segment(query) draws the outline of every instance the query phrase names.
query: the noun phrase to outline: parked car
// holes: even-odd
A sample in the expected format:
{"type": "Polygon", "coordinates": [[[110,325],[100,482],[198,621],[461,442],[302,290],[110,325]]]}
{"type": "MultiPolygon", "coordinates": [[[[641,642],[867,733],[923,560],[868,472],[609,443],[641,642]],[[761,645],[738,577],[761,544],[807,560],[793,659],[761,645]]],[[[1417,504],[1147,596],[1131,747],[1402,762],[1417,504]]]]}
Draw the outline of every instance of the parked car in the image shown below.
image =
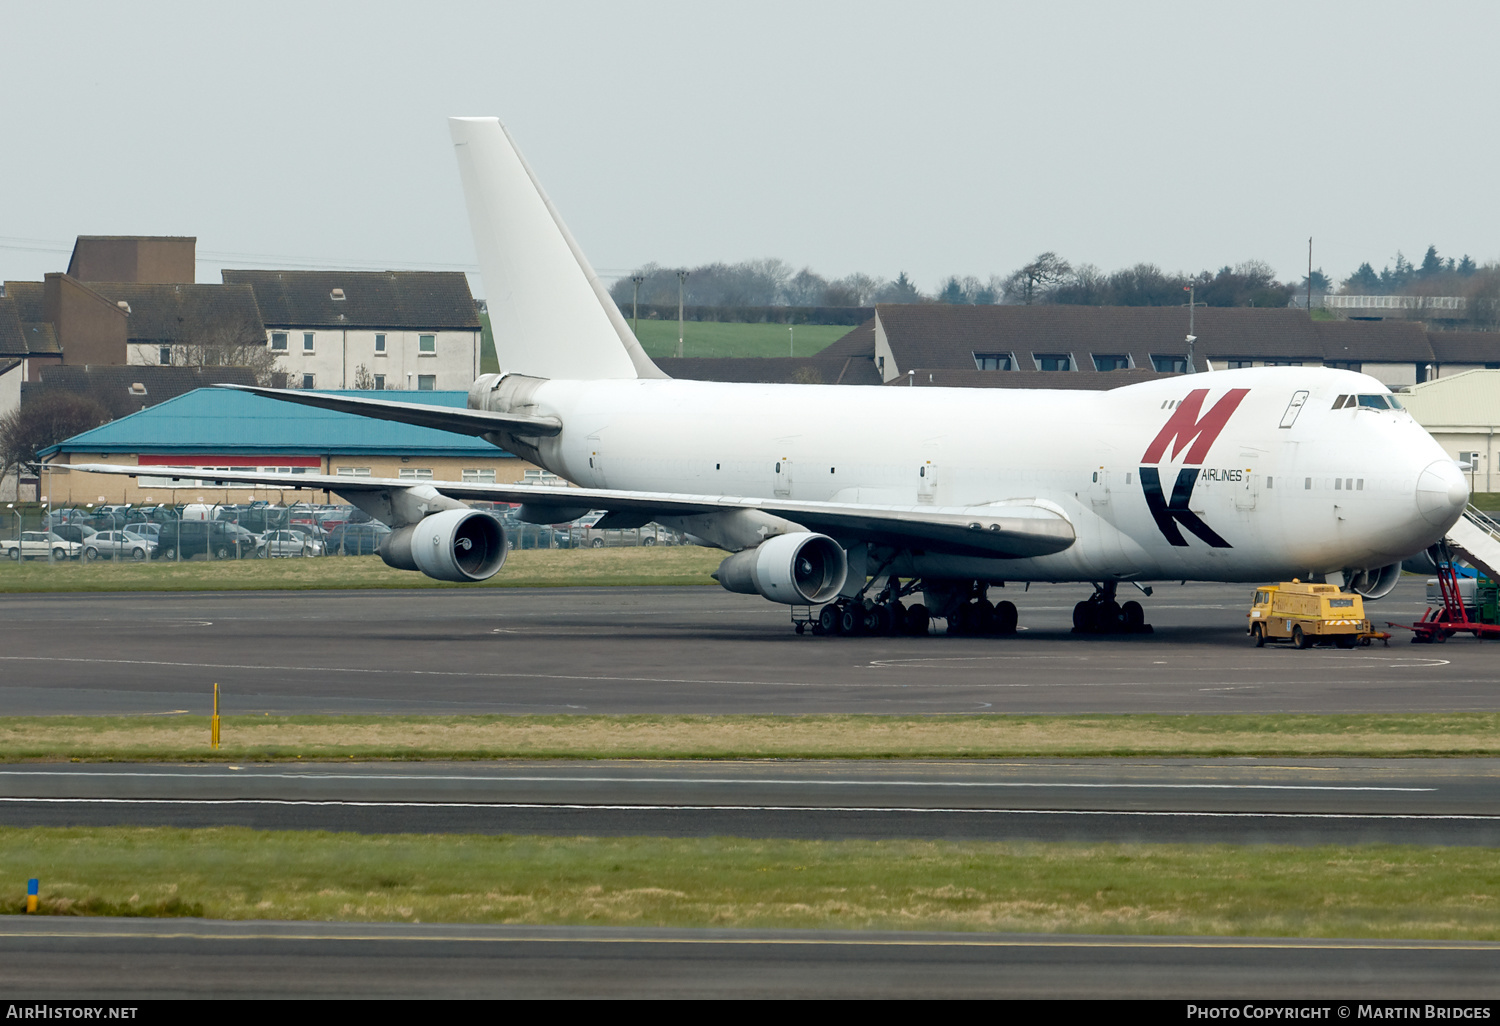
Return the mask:
{"type": "Polygon", "coordinates": [[[77,543],[81,546],[87,543],[89,539],[98,533],[96,529],[81,522],[74,522],[61,524],[53,528],[53,532],[66,540],[77,543]]]}
{"type": "Polygon", "coordinates": [[[594,511],[570,525],[571,544],[576,547],[587,547],[594,548],[669,545],[678,543],[676,534],[657,524],[650,523],[638,528],[613,528],[601,529],[596,526],[603,514],[594,511]]]}
{"type": "Polygon", "coordinates": [[[228,529],[231,525],[216,521],[173,521],[163,525],[158,538],[158,546],[152,558],[172,560],[193,558],[198,555],[208,555],[215,559],[225,559],[234,558],[242,552],[242,547],[228,529]]]}
{"type": "Polygon", "coordinates": [[[84,543],[83,556],[87,560],[126,558],[142,561],[149,558],[156,547],[155,539],[129,531],[106,531],[95,534],[84,543]]]}
{"type": "Polygon", "coordinates": [[[378,523],[347,524],[330,533],[326,545],[326,551],[330,554],[359,555],[373,554],[378,551],[380,543],[391,533],[390,528],[378,523]]]}
{"type": "Polygon", "coordinates": [[[301,533],[291,530],[272,530],[264,533],[255,549],[255,557],[260,558],[310,556],[314,554],[308,538],[301,533]]]}
{"type": "Polygon", "coordinates": [[[71,541],[53,532],[22,532],[19,539],[11,539],[0,541],[0,552],[12,560],[19,561],[24,559],[47,558],[49,554],[56,559],[75,559],[80,556],[83,546],[77,542],[71,541]]]}

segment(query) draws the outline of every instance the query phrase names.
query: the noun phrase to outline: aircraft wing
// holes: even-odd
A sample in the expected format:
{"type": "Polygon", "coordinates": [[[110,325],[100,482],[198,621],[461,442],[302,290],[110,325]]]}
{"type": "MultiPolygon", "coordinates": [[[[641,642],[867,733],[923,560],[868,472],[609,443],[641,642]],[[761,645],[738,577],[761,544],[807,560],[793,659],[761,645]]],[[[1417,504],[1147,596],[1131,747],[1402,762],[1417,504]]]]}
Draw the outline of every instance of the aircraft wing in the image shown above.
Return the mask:
{"type": "Polygon", "coordinates": [[[645,523],[653,519],[753,510],[779,516],[847,544],[866,542],[952,554],[998,558],[1028,558],[1060,552],[1076,540],[1073,525],[1059,511],[1037,503],[1011,502],[969,507],[887,506],[865,504],[513,484],[488,484],[365,478],[311,474],[293,476],[253,471],[207,471],[201,468],[75,464],[51,468],[129,476],[178,476],[190,479],[284,489],[289,487],[333,491],[363,507],[361,500],[376,494],[428,488],[451,499],[519,503],[540,514],[555,509],[558,521],[571,520],[589,510],[605,510],[621,522],[645,523]]]}
{"type": "Polygon", "coordinates": [[[329,394],[309,390],[281,389],[241,385],[225,384],[216,387],[239,390],[269,398],[373,418],[393,421],[473,436],[505,431],[531,436],[553,436],[561,431],[562,423],[557,417],[503,413],[329,394]]]}

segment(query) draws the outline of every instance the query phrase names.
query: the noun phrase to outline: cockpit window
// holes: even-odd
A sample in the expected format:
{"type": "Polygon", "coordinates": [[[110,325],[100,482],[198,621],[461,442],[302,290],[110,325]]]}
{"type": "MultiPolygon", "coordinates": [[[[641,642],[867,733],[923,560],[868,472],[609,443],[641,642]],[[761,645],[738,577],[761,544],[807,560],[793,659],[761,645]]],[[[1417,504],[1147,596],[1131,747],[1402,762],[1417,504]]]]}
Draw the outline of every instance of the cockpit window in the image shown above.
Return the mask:
{"type": "Polygon", "coordinates": [[[1358,395],[1358,403],[1361,408],[1380,409],[1389,409],[1385,395],[1374,394],[1376,395],[1358,395]]]}
{"type": "Polygon", "coordinates": [[[1386,397],[1391,407],[1397,410],[1404,410],[1404,407],[1394,395],[1386,397]]]}

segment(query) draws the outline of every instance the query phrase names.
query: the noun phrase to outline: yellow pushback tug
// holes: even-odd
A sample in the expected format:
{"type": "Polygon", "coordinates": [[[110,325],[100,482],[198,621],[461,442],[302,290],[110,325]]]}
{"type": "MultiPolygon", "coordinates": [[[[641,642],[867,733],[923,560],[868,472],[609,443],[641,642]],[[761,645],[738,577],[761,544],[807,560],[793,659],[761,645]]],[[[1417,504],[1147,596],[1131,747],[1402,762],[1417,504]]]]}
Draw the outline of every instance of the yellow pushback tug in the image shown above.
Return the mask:
{"type": "Polygon", "coordinates": [[[1389,636],[1372,630],[1370,621],[1365,618],[1361,595],[1342,591],[1336,585],[1303,583],[1295,579],[1290,582],[1262,586],[1256,590],[1248,617],[1247,631],[1258,647],[1272,640],[1290,640],[1297,648],[1308,648],[1320,643],[1332,643],[1342,648],[1351,648],[1360,643],[1368,645],[1372,638],[1389,636]]]}

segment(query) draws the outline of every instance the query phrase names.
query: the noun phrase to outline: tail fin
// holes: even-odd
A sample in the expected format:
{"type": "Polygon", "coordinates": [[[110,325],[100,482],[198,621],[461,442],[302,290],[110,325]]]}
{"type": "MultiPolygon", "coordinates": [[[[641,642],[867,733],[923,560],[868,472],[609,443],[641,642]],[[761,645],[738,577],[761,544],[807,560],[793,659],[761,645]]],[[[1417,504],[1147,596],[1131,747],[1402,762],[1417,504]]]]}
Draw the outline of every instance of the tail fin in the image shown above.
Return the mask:
{"type": "Polygon", "coordinates": [[[550,378],[586,379],[666,377],[647,356],[499,121],[494,118],[449,118],[501,369],[550,378]]]}

